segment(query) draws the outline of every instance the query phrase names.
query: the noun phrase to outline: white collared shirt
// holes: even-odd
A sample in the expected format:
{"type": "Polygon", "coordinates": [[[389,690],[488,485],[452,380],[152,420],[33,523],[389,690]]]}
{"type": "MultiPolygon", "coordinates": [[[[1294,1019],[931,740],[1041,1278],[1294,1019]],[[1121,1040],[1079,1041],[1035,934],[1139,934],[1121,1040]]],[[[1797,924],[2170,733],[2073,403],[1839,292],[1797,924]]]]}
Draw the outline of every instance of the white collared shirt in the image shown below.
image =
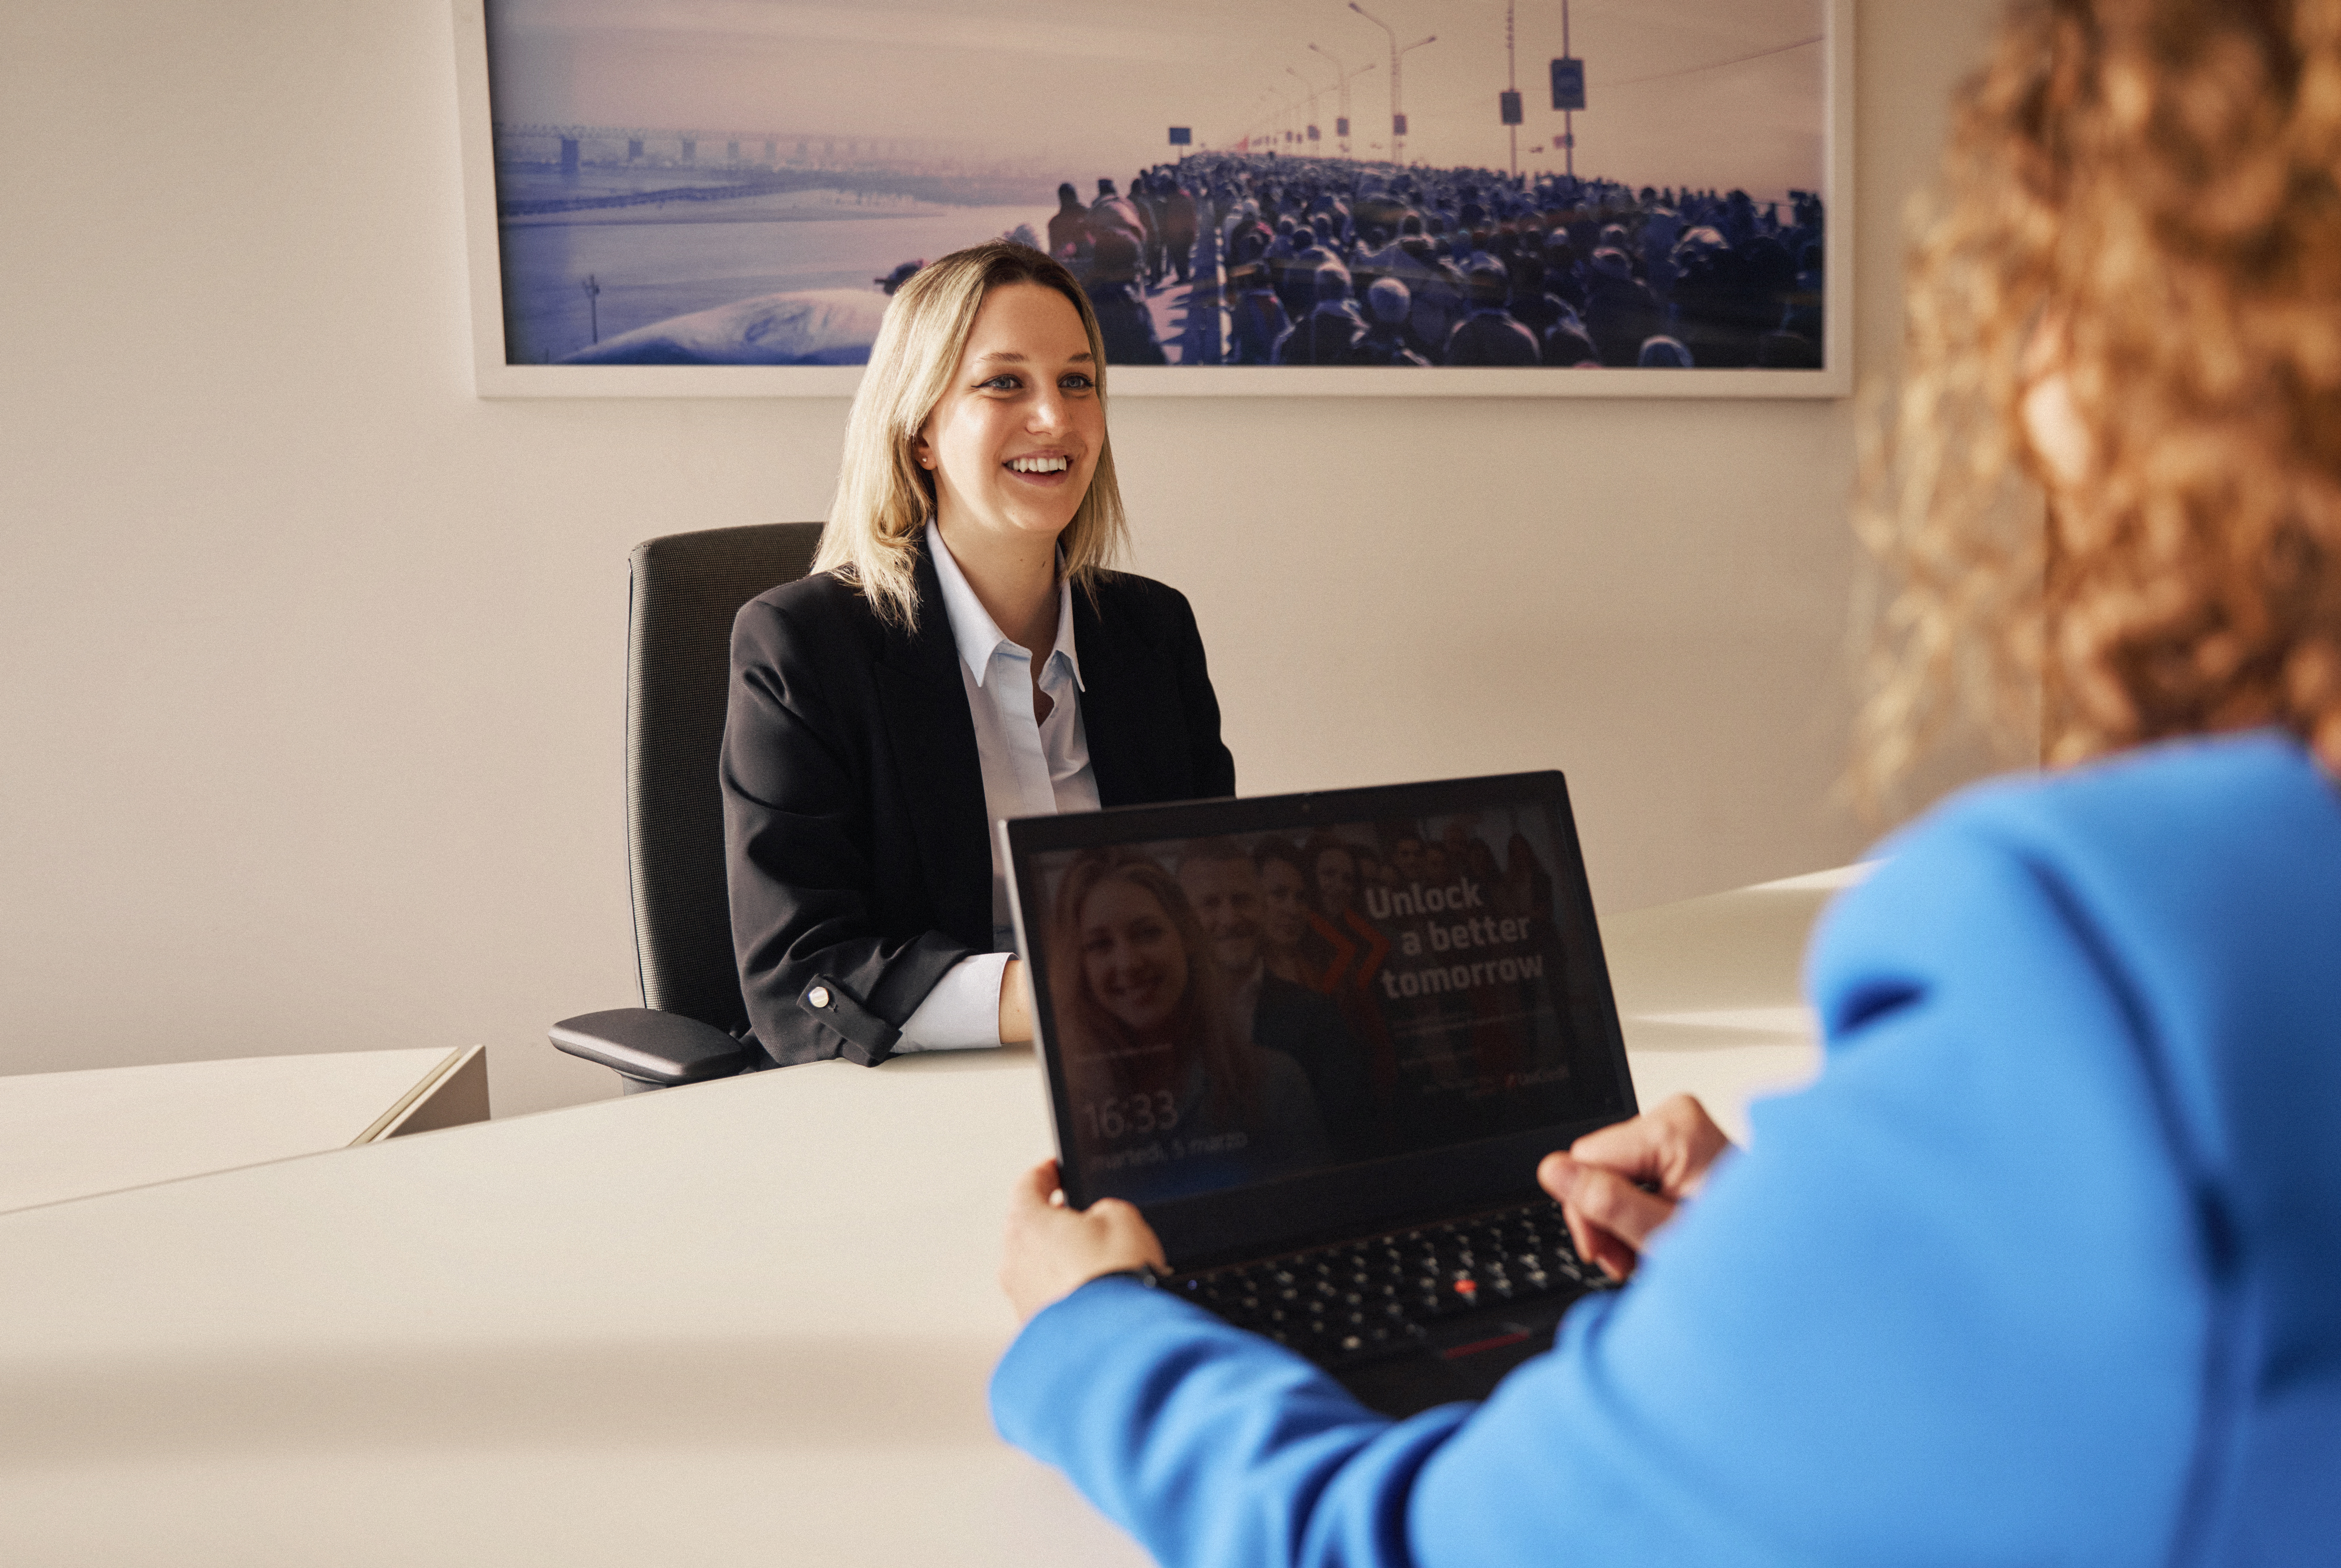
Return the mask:
{"type": "Polygon", "coordinates": [[[992,874],[993,952],[964,958],[948,972],[903,1024],[898,1052],[998,1046],[998,1004],[1002,974],[1014,945],[1005,865],[996,825],[1005,819],[1098,809],[1099,799],[1080,707],[1081,672],[1074,638],[1070,581],[1060,576],[1058,629],[1038,684],[1052,703],[1047,719],[1035,721],[1031,650],[1019,646],[999,630],[954,561],[935,523],[929,521],[924,540],[940,580],[943,610],[951,630],[980,755],[992,874]]]}

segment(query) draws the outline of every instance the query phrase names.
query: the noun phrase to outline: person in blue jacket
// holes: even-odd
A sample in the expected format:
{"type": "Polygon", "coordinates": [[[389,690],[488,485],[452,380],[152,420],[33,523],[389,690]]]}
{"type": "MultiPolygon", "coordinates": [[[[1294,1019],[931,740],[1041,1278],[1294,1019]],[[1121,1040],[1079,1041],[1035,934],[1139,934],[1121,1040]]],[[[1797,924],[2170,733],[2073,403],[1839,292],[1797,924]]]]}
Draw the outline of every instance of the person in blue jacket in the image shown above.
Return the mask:
{"type": "Polygon", "coordinates": [[[2308,1563],[2341,1558],[2341,8],[2328,0],[2036,0],[2017,5],[1957,111],[1944,214],[1917,252],[1898,457],[1868,506],[1874,536],[1904,584],[1867,724],[1865,777],[1890,777],[1962,683],[2018,725],[2044,689],[2050,774],[1974,789],[1885,843],[1882,868],[1825,917],[1807,964],[1828,1057],[1813,1087],[1752,1110],[1753,1146],[1734,1150],[1695,1103],[1679,1098],[1548,1157],[1539,1171],[1581,1246],[1628,1285],[1576,1305],[1549,1353],[1520,1366],[1487,1402],[1385,1420],[1295,1355],[1116,1273],[1161,1256],[1139,1212],[1113,1201],[1070,1211],[1043,1165],[1015,1193],[1001,1282],[1029,1322],[993,1377],[994,1418],[1007,1438],[1055,1465],[1166,1564],[1860,1563],[2308,1563]],[[2048,562],[1993,509],[2013,475],[2047,494],[2048,562]]]}

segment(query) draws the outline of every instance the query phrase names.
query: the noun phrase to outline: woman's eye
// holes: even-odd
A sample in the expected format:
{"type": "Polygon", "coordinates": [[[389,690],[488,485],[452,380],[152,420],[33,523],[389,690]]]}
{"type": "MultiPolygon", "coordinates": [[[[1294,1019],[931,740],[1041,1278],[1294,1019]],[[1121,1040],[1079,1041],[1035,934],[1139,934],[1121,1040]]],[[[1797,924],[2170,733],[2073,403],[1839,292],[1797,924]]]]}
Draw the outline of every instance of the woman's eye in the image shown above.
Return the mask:
{"type": "Polygon", "coordinates": [[[1017,377],[1010,373],[1003,372],[981,383],[982,388],[992,390],[1012,391],[1017,389],[1021,384],[1017,377]]]}
{"type": "Polygon", "coordinates": [[[1060,387],[1066,390],[1088,390],[1094,384],[1088,375],[1079,372],[1073,372],[1061,378],[1060,387]]]}

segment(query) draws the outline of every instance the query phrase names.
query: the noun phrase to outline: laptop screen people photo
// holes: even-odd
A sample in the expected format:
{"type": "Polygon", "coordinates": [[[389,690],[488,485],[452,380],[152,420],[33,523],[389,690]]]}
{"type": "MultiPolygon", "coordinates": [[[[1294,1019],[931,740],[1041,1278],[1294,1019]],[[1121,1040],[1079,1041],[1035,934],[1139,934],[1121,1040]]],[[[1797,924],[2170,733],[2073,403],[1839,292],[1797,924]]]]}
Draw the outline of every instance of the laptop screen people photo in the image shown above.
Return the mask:
{"type": "Polygon", "coordinates": [[[1111,1195],[1149,1206],[1362,1166],[1410,1165],[1445,1150],[1527,1134],[1551,1140],[1632,1113],[1631,1093],[1560,776],[1534,775],[1037,819],[1011,825],[1021,945],[1030,956],[1069,1192],[1083,1203],[1111,1195]]]}

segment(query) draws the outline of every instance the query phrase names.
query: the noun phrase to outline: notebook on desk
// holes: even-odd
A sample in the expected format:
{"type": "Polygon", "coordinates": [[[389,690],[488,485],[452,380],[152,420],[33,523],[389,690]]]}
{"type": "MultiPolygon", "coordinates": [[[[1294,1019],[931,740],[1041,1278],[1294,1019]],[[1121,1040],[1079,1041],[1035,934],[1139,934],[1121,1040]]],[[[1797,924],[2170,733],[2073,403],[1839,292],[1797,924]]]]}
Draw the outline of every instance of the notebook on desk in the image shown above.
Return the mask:
{"type": "Polygon", "coordinates": [[[1569,1302],[1607,1282],[1572,1251],[1557,1209],[1535,1186],[1537,1161],[1589,1130],[1634,1115],[1635,1098],[1562,775],[1546,772],[1350,790],[1110,810],[1004,823],[1018,943],[1032,969],[1037,1026],[1067,1198],[1078,1207],[1109,1196],[1137,1203],[1163,1242],[1169,1289],[1310,1355],[1374,1407],[1396,1414],[1486,1394],[1509,1367],[1546,1346],[1569,1302]]]}

